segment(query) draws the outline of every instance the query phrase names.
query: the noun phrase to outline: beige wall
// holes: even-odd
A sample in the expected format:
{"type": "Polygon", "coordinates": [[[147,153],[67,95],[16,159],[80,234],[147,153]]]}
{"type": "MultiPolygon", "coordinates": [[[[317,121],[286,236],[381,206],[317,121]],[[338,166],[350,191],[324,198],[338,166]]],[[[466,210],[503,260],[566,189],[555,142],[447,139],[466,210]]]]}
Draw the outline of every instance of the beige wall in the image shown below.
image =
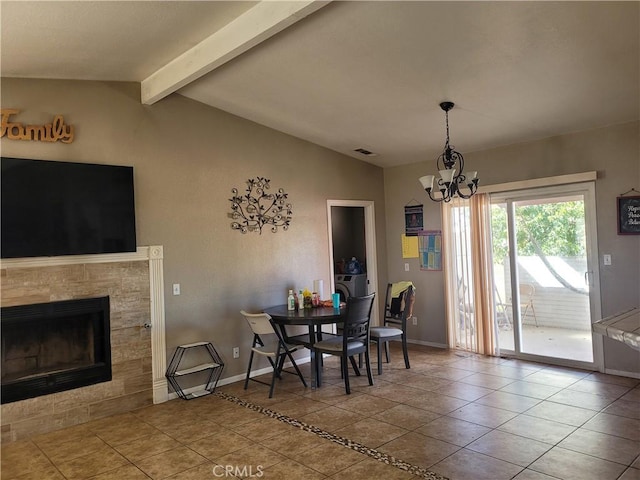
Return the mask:
{"type": "MultiPolygon", "coordinates": [[[[34,124],[50,122],[53,115],[61,114],[76,127],[76,140],[70,145],[0,140],[3,156],[129,165],[135,166],[138,245],[164,245],[168,351],[170,355],[178,344],[202,340],[212,341],[226,362],[225,377],[241,373],[246,364],[249,333],[236,312],[241,308],[253,310],[284,302],[287,288],[312,287],[314,278],[324,279],[327,291],[330,275],[326,199],[374,200],[375,204],[379,290],[382,298],[386,281],[413,280],[418,289],[415,311],[419,325],[410,327],[409,337],[428,344],[447,344],[444,316],[444,289],[442,272],[420,272],[417,259],[402,259],[400,237],[404,227],[403,207],[414,199],[425,204],[425,229],[441,229],[440,206],[428,200],[417,179],[436,170],[433,161],[383,170],[175,95],[152,106],[140,105],[137,84],[2,79],[2,107],[23,109],[18,121],[34,124]],[[258,176],[270,177],[273,188],[285,188],[293,205],[293,221],[290,231],[245,236],[230,229],[228,216],[231,187],[243,189],[246,179],[258,176]],[[238,345],[243,349],[240,360],[231,359],[231,347],[238,345]],[[182,296],[171,295],[172,283],[181,283],[182,296]],[[404,272],[404,263],[410,263],[410,272],[404,272]]],[[[640,146],[638,122],[479,152],[465,152],[468,168],[478,169],[483,184],[489,184],[593,170],[600,176],[596,184],[599,253],[612,253],[613,266],[601,268],[602,315],[606,315],[640,304],[640,236],[617,236],[615,220],[615,196],[631,188],[640,188],[640,146]]],[[[638,372],[638,353],[615,341],[605,342],[606,368],[638,372]]]]}
{"type": "MultiPolygon", "coordinates": [[[[482,183],[486,185],[589,171],[597,171],[596,200],[598,243],[600,267],[602,316],[608,316],[640,305],[640,236],[617,235],[616,214],[616,196],[633,188],[640,189],[640,123],[634,122],[616,126],[545,139],[539,141],[480,152],[465,152],[466,167],[470,170],[478,170],[482,183]],[[602,266],[602,253],[611,253],[613,261],[611,266],[602,266]]],[[[386,169],[384,173],[385,182],[388,270],[390,280],[402,279],[414,281],[417,288],[415,311],[419,319],[417,327],[411,327],[410,338],[429,343],[447,343],[446,333],[443,276],[441,272],[420,272],[418,259],[402,259],[400,237],[404,227],[403,207],[414,198],[425,204],[424,217],[425,229],[441,229],[440,205],[430,201],[418,182],[419,176],[436,173],[435,161],[386,169]],[[410,263],[410,273],[403,272],[405,262],[410,263]]],[[[607,369],[640,373],[640,353],[619,342],[605,339],[605,365],[607,369]]]]}
{"type": "Polygon", "coordinates": [[[379,275],[380,284],[386,285],[385,216],[382,169],[211,108],[175,94],[152,106],[140,105],[138,85],[119,83],[2,79],[2,107],[23,110],[15,120],[31,124],[49,123],[55,114],[64,115],[65,123],[75,125],[75,140],[71,145],[1,140],[2,155],[26,158],[127,165],[134,165],[138,245],[164,245],[167,351],[170,356],[177,345],[203,340],[211,341],[226,362],[224,377],[242,373],[246,367],[251,338],[248,327],[238,313],[241,308],[251,311],[286,302],[287,288],[313,288],[313,279],[323,279],[328,292],[330,277],[326,199],[370,200],[375,202],[379,275]],[[230,228],[230,197],[233,186],[244,191],[246,179],[259,176],[270,178],[272,189],[284,188],[293,206],[293,219],[289,231],[244,235],[230,228]],[[181,283],[181,296],[172,296],[172,283],[181,283]],[[241,359],[233,359],[231,352],[233,346],[241,346],[241,359]]]}

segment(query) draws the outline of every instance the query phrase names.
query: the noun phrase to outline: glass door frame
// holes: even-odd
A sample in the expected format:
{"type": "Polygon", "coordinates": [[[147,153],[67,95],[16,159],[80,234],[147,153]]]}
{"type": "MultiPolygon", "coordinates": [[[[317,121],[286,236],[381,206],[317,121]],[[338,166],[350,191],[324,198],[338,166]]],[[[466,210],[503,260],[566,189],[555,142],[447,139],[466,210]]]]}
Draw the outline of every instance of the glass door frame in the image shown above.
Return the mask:
{"type": "MultiPolygon", "coordinates": [[[[558,185],[546,187],[535,187],[505,192],[490,192],[490,203],[506,203],[509,241],[510,245],[516,245],[515,232],[515,210],[514,203],[525,200],[540,199],[559,196],[581,195],[584,199],[587,270],[587,280],[589,284],[589,296],[590,324],[601,319],[601,306],[599,264],[597,237],[595,182],[586,182],[564,185],[558,185]]],[[[514,350],[505,351],[501,349],[501,355],[526,360],[548,363],[562,366],[573,367],[604,371],[603,352],[603,338],[591,331],[593,355],[593,362],[589,362],[545,356],[521,352],[521,332],[514,326],[514,350]]],[[[520,303],[518,283],[518,268],[512,268],[512,274],[509,280],[511,285],[514,310],[518,309],[520,303]]],[[[510,247],[509,252],[509,261],[513,267],[517,264],[517,252],[510,247]]],[[[496,301],[494,294],[494,306],[496,301]]]]}

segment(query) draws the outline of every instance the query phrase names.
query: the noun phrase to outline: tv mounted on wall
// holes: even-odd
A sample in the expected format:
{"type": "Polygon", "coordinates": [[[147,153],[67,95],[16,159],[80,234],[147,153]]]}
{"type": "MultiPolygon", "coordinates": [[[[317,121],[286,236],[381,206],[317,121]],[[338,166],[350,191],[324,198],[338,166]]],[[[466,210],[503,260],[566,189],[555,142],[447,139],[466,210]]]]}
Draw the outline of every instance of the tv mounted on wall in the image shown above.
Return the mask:
{"type": "Polygon", "coordinates": [[[135,211],[133,177],[133,167],[10,158],[1,157],[1,231],[1,258],[8,258],[132,252],[136,249],[135,211]]]}

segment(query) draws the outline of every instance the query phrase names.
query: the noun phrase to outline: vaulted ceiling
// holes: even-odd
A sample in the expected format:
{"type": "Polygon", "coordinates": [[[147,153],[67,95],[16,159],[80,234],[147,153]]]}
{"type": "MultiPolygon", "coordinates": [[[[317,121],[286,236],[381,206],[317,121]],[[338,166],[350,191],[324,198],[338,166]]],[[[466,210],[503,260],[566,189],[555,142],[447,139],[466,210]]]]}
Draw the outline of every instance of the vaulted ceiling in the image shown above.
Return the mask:
{"type": "Polygon", "coordinates": [[[438,104],[447,99],[457,104],[450,113],[451,143],[464,153],[640,119],[640,2],[478,2],[388,1],[305,2],[137,1],[0,1],[1,36],[0,71],[3,77],[124,81],[141,82],[142,103],[161,102],[167,95],[178,94],[382,167],[388,167],[434,159],[442,149],[445,136],[444,115],[438,104]],[[353,150],[362,148],[377,154],[367,157],[353,150]]]}

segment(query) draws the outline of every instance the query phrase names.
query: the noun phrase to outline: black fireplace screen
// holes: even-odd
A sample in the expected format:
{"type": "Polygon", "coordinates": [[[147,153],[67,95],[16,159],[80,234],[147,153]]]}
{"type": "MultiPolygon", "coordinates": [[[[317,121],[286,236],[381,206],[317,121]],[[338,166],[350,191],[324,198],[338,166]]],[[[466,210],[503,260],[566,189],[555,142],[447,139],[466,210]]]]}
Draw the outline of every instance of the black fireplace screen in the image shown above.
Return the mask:
{"type": "Polygon", "coordinates": [[[1,403],[6,403],[72,389],[111,380],[110,317],[109,297],[99,297],[19,306],[5,307],[0,310],[0,318],[2,331],[1,352],[1,403]]]}

